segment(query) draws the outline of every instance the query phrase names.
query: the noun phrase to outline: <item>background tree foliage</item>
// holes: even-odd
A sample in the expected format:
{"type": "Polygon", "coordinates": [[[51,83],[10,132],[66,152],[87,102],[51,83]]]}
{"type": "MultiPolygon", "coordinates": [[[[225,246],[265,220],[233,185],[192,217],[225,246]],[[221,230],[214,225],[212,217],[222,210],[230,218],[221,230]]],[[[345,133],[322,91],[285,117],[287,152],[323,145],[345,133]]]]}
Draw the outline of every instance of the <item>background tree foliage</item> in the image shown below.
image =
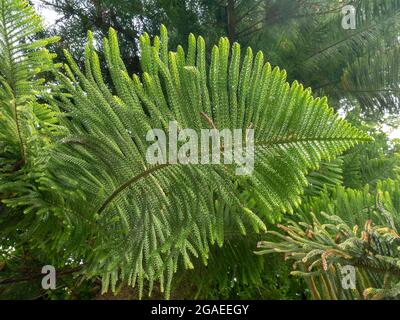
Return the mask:
{"type": "MultiPolygon", "coordinates": [[[[399,46],[400,0],[325,1],[321,0],[198,0],[182,1],[42,0],[37,5],[53,9],[61,16],[56,24],[45,30],[31,9],[18,0],[1,0],[2,19],[1,26],[1,93],[0,162],[1,166],[0,207],[0,298],[27,298],[74,299],[96,297],[110,285],[120,297],[138,298],[154,286],[152,297],[164,297],[164,280],[172,298],[337,299],[398,298],[397,259],[397,241],[399,143],[381,130],[381,124],[398,126],[400,61],[399,46]],[[228,47],[236,41],[242,46],[242,61],[251,61],[248,81],[253,84],[245,110],[260,103],[262,78],[285,82],[286,78],[275,66],[286,70],[289,84],[295,80],[312,89],[313,97],[328,96],[329,105],[342,113],[353,126],[373,137],[375,141],[350,148],[337,159],[332,157],[350,146],[331,146],[320,165],[321,154],[305,169],[293,180],[284,171],[290,160],[276,161],[284,153],[263,155],[265,163],[259,170],[261,181],[220,179],[207,172],[185,170],[168,172],[147,180],[157,189],[161,184],[167,195],[174,192],[165,182],[174,180],[181,188],[175,199],[164,197],[171,203],[170,216],[177,220],[163,220],[164,231],[156,231],[157,225],[142,212],[158,212],[162,198],[155,194],[139,201],[147,185],[138,185],[101,210],[101,217],[96,215],[96,207],[141,166],[139,135],[149,126],[162,126],[167,119],[180,117],[182,125],[197,126],[181,107],[188,103],[208,115],[217,126],[232,125],[231,103],[242,98],[224,90],[237,69],[227,64],[239,56],[239,46],[228,47]],[[338,269],[344,257],[358,267],[362,259],[366,260],[358,270],[363,283],[352,293],[340,291],[338,269]],[[45,293],[40,287],[40,267],[51,263],[59,269],[60,289],[45,293]],[[214,182],[220,190],[210,190],[211,200],[202,200],[204,208],[180,203],[179,198],[193,199],[187,203],[197,203],[195,194],[202,192],[202,180],[214,182]],[[354,31],[341,28],[342,9],[347,3],[356,6],[357,27],[354,31]],[[273,73],[261,72],[265,60],[261,54],[256,55],[252,66],[252,53],[245,50],[247,46],[263,51],[273,73]],[[254,255],[257,242],[275,254],[266,256],[254,255]],[[145,235],[141,251],[135,238],[126,239],[125,232],[145,235]],[[59,71],[46,47],[58,54],[57,61],[70,65],[59,71]],[[170,223],[181,226],[179,239],[171,237],[170,223]],[[124,287],[133,275],[138,280],[137,291],[124,287]],[[291,272],[294,265],[312,264],[314,269],[291,272]],[[164,244],[160,261],[151,252],[158,244],[164,244]],[[294,241],[280,241],[282,230],[296,236],[294,241]],[[186,234],[200,226],[199,242],[186,234]],[[163,91],[164,86],[177,91],[177,101],[163,91]],[[137,212],[137,219],[143,219],[143,229],[137,228],[131,212],[137,212]],[[62,36],[61,40],[42,40],[44,34],[62,36]],[[162,23],[168,28],[168,47],[165,32],[158,36],[162,23]],[[191,101],[188,92],[195,92],[202,102],[191,101]],[[277,189],[276,181],[291,185],[288,189],[277,189]],[[246,208],[248,221],[242,220],[242,207],[246,208]],[[138,269],[131,270],[138,260],[145,262],[138,269]],[[309,230],[324,237],[309,238],[309,230]],[[228,195],[237,199],[237,207],[228,200],[228,195]],[[172,240],[156,239],[155,232],[172,240]],[[87,45],[87,30],[94,32],[87,45]],[[265,225],[271,233],[259,234],[265,225]],[[162,114],[158,115],[154,106],[161,106],[162,114]],[[301,184],[294,182],[307,172],[301,184]],[[367,244],[371,254],[361,252],[367,244]],[[39,63],[28,67],[24,61],[39,63]],[[197,81],[201,91],[191,85],[197,81]],[[124,256],[118,249],[133,254],[124,256]],[[166,109],[165,105],[172,107],[172,114],[166,109]],[[201,231],[207,224],[211,230],[201,231]],[[268,178],[275,169],[278,174],[268,178]],[[295,212],[284,216],[283,211],[295,212]]],[[[272,99],[266,101],[275,109],[263,120],[268,122],[274,113],[288,118],[292,111],[272,99]]],[[[243,118],[245,123],[258,125],[256,108],[243,118]]],[[[308,92],[295,83],[291,90],[310,99],[308,92]]],[[[326,120],[330,116],[324,100],[319,105],[326,120]]],[[[306,128],[306,121],[299,116],[297,130],[306,128]]],[[[281,140],[283,131],[277,125],[274,137],[281,140]]],[[[264,134],[271,142],[274,131],[264,134]]],[[[246,71],[237,67],[245,81],[246,71]]],[[[348,132],[349,137],[355,138],[355,132],[348,132]]],[[[288,147],[287,154],[295,151],[288,147]]]]}
{"type": "Polygon", "coordinates": [[[54,32],[66,35],[65,46],[72,49],[79,43],[75,52],[77,56],[81,56],[87,30],[93,30],[104,36],[110,26],[119,32],[122,40],[129,42],[122,46],[124,59],[132,71],[139,71],[139,65],[132,62],[137,56],[137,35],[147,31],[151,37],[156,35],[160,24],[164,24],[171,32],[170,36],[173,46],[185,43],[189,33],[202,34],[207,43],[216,43],[220,36],[226,35],[231,42],[236,41],[245,46],[249,45],[255,50],[261,50],[268,54],[268,61],[288,71],[290,81],[296,80],[322,94],[327,94],[336,108],[349,105],[359,105],[363,112],[369,115],[379,112],[376,118],[382,118],[382,111],[396,112],[398,99],[398,47],[399,1],[394,0],[366,1],[362,0],[350,1],[287,0],[281,1],[270,0],[246,1],[237,0],[217,1],[86,1],[79,0],[53,1],[49,0],[40,2],[51,7],[63,16],[54,28],[54,32]],[[340,26],[343,18],[342,8],[348,4],[355,6],[357,15],[357,29],[347,31],[340,26]]]}

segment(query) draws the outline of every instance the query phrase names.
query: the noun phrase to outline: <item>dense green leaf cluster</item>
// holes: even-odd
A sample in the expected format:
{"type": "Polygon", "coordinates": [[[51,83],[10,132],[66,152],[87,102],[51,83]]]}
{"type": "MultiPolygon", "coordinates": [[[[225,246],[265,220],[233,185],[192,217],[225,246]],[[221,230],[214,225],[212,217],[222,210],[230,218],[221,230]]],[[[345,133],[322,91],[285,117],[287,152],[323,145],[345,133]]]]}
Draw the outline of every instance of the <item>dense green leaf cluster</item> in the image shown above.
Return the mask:
{"type": "MultiPolygon", "coordinates": [[[[56,56],[47,49],[57,38],[37,39],[37,34],[43,30],[40,19],[25,0],[0,0],[0,255],[0,266],[9,276],[20,255],[37,268],[42,262],[66,269],[65,274],[77,273],[84,279],[101,279],[103,291],[117,292],[127,285],[137,288],[137,297],[158,290],[170,298],[172,289],[180,288],[171,280],[191,277],[197,297],[212,297],[211,287],[225,297],[247,296],[256,286],[271,293],[259,292],[260,297],[281,297],[275,285],[281,281],[265,274],[267,259],[253,255],[254,243],[265,238],[268,223],[281,221],[289,237],[273,230],[274,239],[260,243],[271,252],[282,252],[300,268],[293,274],[304,275],[314,298],[398,297],[398,236],[399,182],[379,179],[397,179],[400,158],[383,137],[355,121],[353,126],[334,112],[325,98],[319,98],[296,81],[289,83],[286,72],[266,61],[262,52],[255,52],[223,37],[213,48],[207,49],[205,38],[189,35],[187,44],[173,49],[165,27],[153,39],[146,33],[134,39],[140,47],[140,73],[132,74],[123,57],[116,30],[111,28],[102,45],[89,33],[82,62],[65,50],[66,63],[61,71],[53,61],[56,56]],[[202,129],[254,129],[255,168],[251,175],[237,177],[235,164],[149,164],[145,158],[150,143],[145,139],[150,129],[162,129],[167,132],[170,121],[176,122],[179,132],[189,127],[199,134],[202,129]],[[345,263],[357,265],[359,280],[357,291],[340,291],[339,266],[345,263]],[[358,144],[372,140],[366,132],[371,133],[377,140],[368,146],[358,144]]],[[[291,56],[296,63],[287,65],[294,76],[317,88],[324,88],[341,106],[343,98],[364,110],[393,110],[398,102],[398,41],[393,41],[400,8],[398,0],[356,1],[358,30],[346,32],[332,28],[342,17],[333,3],[318,9],[336,11],[332,16],[322,15],[305,26],[303,20],[289,25],[293,32],[271,51],[274,62],[291,56]],[[388,37],[379,36],[388,29],[388,37]]],[[[293,0],[265,7],[271,12],[280,12],[287,7],[296,12],[293,0]]],[[[239,2],[237,9],[252,11],[252,5],[239,2]]],[[[290,292],[286,279],[280,283],[290,292]]],[[[281,24],[279,14],[272,24],[281,24]]],[[[244,15],[242,21],[254,24],[244,15]]],[[[303,13],[313,14],[310,6],[303,13]]]]}
{"type": "Polygon", "coordinates": [[[331,195],[326,192],[320,196],[312,198],[304,204],[294,218],[286,222],[286,226],[280,226],[281,232],[272,231],[270,240],[260,242],[258,254],[265,254],[273,252],[285,253],[285,258],[293,262],[293,275],[305,277],[309,287],[315,299],[371,299],[399,298],[399,252],[400,236],[398,232],[399,224],[400,196],[400,186],[398,181],[387,180],[378,183],[376,192],[371,193],[367,185],[362,191],[338,187],[331,195]],[[343,287],[343,279],[342,268],[348,265],[356,268],[355,289],[350,289],[343,287]]]}
{"type": "Polygon", "coordinates": [[[235,174],[234,166],[180,165],[168,165],[149,166],[145,159],[147,131],[153,128],[167,129],[168,121],[177,121],[179,130],[186,128],[198,130],[212,126],[221,129],[244,129],[252,127],[255,131],[255,169],[253,174],[245,178],[247,187],[255,192],[258,200],[268,208],[268,212],[291,212],[300,202],[299,195],[307,184],[306,171],[317,168],[320,160],[333,158],[357,143],[370,140],[367,136],[335,115],[325,99],[313,99],[311,92],[295,82],[291,85],[286,82],[286,73],[265,63],[261,51],[254,57],[250,48],[242,59],[239,45],[235,43],[231,48],[228,40],[224,38],[212,49],[211,67],[207,68],[204,39],[190,35],[187,54],[180,45],[175,52],[169,51],[167,31],[162,27],[160,38],[156,37],[152,43],[146,34],[140,37],[143,75],[130,77],[121,59],[116,34],[113,29],[103,45],[109,71],[114,84],[112,90],[104,83],[99,64],[99,58],[92,44],[91,35],[86,50],[85,70],[81,71],[67,52],[66,76],[59,75],[71,98],[61,97],[60,107],[65,113],[64,125],[69,129],[70,135],[61,141],[53,154],[49,169],[56,183],[71,191],[79,188],[86,201],[69,197],[63,205],[70,209],[63,212],[71,223],[71,240],[82,235],[72,221],[79,221],[80,232],[90,228],[92,253],[85,262],[85,269],[88,275],[103,274],[104,291],[110,285],[115,291],[117,279],[125,279],[133,286],[138,281],[141,293],[146,278],[150,284],[150,293],[154,280],[160,281],[162,291],[166,287],[167,297],[172,277],[181,263],[186,268],[191,268],[193,256],[207,261],[210,244],[217,243],[222,246],[224,242],[224,222],[214,209],[217,200],[230,211],[230,217],[243,232],[248,224],[258,232],[266,229],[262,220],[240,202],[235,184],[241,181],[235,174]],[[82,224],[82,216],[88,222],[82,224]]]}
{"type": "Polygon", "coordinates": [[[58,38],[42,39],[37,40],[30,38],[43,29],[41,21],[31,6],[25,1],[1,0],[0,5],[0,141],[0,195],[2,210],[1,223],[2,237],[7,235],[9,231],[15,235],[15,229],[24,229],[27,225],[32,229],[24,235],[22,231],[18,236],[26,241],[35,231],[35,226],[53,218],[43,215],[41,220],[32,215],[27,220],[22,212],[28,213],[33,211],[39,215],[43,213],[40,201],[36,201],[37,195],[47,188],[45,172],[50,150],[53,146],[52,142],[61,132],[57,117],[57,110],[44,103],[50,96],[51,87],[44,78],[52,71],[56,70],[57,66],[53,62],[55,56],[46,49],[48,45],[55,42],[58,38]]]}

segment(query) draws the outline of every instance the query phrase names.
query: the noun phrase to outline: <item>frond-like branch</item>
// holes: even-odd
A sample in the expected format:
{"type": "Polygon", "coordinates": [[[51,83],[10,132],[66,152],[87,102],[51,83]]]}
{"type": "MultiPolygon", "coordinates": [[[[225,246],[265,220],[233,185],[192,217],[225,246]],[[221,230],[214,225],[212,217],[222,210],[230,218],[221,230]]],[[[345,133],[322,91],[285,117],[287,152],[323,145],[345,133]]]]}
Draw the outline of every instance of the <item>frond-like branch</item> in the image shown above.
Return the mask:
{"type": "Polygon", "coordinates": [[[369,137],[338,117],[328,105],[326,99],[314,99],[310,91],[298,83],[286,83],[286,72],[265,63],[261,51],[255,57],[249,47],[242,60],[240,46],[236,42],[232,47],[226,38],[222,38],[217,46],[213,47],[210,67],[206,62],[206,47],[202,37],[189,36],[188,52],[179,46],[175,52],[169,50],[167,32],[163,26],[160,36],[152,42],[146,33],[140,38],[142,75],[128,75],[120,55],[116,32],[111,29],[108,38],[104,40],[104,51],[113,84],[113,91],[103,81],[98,55],[93,47],[91,33],[85,52],[86,59],[85,70],[81,70],[66,51],[69,64],[65,68],[67,76],[60,74],[59,78],[70,95],[69,99],[61,98],[60,109],[65,110],[68,116],[65,122],[71,133],[71,141],[85,141],[85,143],[61,143],[52,156],[50,170],[55,178],[54,182],[82,193],[87,200],[83,206],[81,200],[70,197],[63,202],[80,216],[91,217],[98,227],[90,233],[93,253],[87,260],[83,273],[103,276],[103,289],[115,288],[117,281],[123,279],[143,292],[144,280],[148,281],[151,292],[154,281],[158,281],[168,297],[172,277],[179,267],[193,268],[192,257],[207,261],[210,245],[224,245],[225,222],[215,209],[216,200],[226,206],[239,229],[250,224],[256,233],[265,230],[264,220],[269,215],[290,212],[300,203],[299,197],[307,183],[306,175],[310,170],[317,169],[322,159],[330,160],[357,143],[369,141],[369,137]],[[178,135],[185,128],[193,129],[200,136],[201,129],[254,129],[254,171],[248,176],[236,176],[236,164],[209,165],[205,164],[176,165],[162,164],[151,166],[147,163],[146,155],[149,145],[145,138],[150,130],[159,128],[167,132],[171,121],[177,124],[178,135]],[[237,184],[246,184],[266,210],[265,217],[256,215],[241,202],[237,184]]]}

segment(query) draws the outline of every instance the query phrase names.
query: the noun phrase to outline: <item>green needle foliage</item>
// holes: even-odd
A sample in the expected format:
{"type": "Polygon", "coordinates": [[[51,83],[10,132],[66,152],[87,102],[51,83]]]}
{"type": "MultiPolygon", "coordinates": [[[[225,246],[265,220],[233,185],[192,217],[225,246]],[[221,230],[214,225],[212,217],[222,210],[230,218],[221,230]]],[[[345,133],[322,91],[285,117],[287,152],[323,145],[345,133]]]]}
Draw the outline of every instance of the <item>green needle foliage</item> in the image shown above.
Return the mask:
{"type": "Polygon", "coordinates": [[[296,59],[299,63],[297,72],[310,82],[313,87],[319,87],[331,97],[338,100],[346,99],[359,102],[363,112],[372,115],[378,112],[379,116],[388,111],[396,112],[398,108],[399,88],[399,43],[400,1],[396,0],[357,0],[350,3],[355,9],[356,19],[356,28],[352,30],[346,30],[340,26],[344,15],[341,10],[344,5],[341,1],[336,3],[335,13],[330,15],[324,15],[310,23],[306,22],[297,39],[294,47],[300,54],[296,59]],[[302,43],[304,50],[298,50],[302,43]]]}
{"type": "Polygon", "coordinates": [[[231,42],[235,41],[268,54],[268,61],[274,66],[278,65],[288,71],[289,79],[299,81],[306,87],[310,86],[319,96],[327,95],[332,105],[338,109],[345,103],[353,107],[359,102],[363,113],[379,121],[386,112],[398,113],[400,64],[399,53],[400,0],[304,0],[300,1],[286,0],[235,0],[213,1],[207,0],[167,1],[163,0],[129,1],[112,0],[104,1],[78,0],[47,0],[41,2],[43,6],[55,11],[62,17],[53,28],[53,32],[64,35],[63,44],[67,43],[74,57],[81,58],[86,30],[92,30],[97,34],[106,35],[109,26],[115,27],[119,34],[122,57],[131,72],[139,70],[138,44],[136,40],[139,34],[145,31],[152,35],[157,34],[159,25],[165,23],[170,31],[170,42],[174,44],[182,43],[190,32],[201,35],[210,43],[217,42],[220,35],[228,35],[231,42]],[[355,8],[356,29],[346,29],[342,27],[342,21],[345,15],[341,10],[349,4],[355,8]]]}
{"type": "MultiPolygon", "coordinates": [[[[203,38],[190,35],[186,53],[180,45],[176,51],[169,51],[167,30],[163,27],[160,35],[151,42],[147,33],[140,37],[142,76],[129,75],[121,59],[116,32],[112,29],[102,45],[113,84],[112,89],[104,81],[91,33],[85,52],[85,67],[82,71],[66,51],[66,57],[69,63],[59,78],[67,92],[58,99],[58,107],[66,113],[62,123],[71,132],[57,146],[52,155],[48,170],[56,189],[67,191],[68,197],[62,198],[63,218],[70,229],[66,241],[85,251],[83,274],[89,277],[101,275],[103,280],[103,291],[117,290],[117,283],[139,286],[140,297],[146,284],[151,295],[154,282],[158,282],[161,291],[168,297],[173,275],[180,268],[192,269],[194,257],[207,262],[211,244],[223,246],[225,225],[223,217],[216,210],[216,201],[224,206],[239,230],[265,231],[264,219],[270,215],[293,211],[301,201],[300,196],[307,184],[306,173],[317,168],[322,159],[330,160],[356,144],[371,140],[368,136],[338,117],[329,106],[325,98],[313,98],[311,91],[298,83],[286,83],[286,72],[267,64],[261,51],[255,55],[249,47],[243,54],[238,43],[232,45],[223,37],[217,46],[213,46],[210,66],[206,60],[206,48],[203,38]],[[146,133],[153,128],[167,129],[169,121],[177,121],[179,129],[241,129],[255,128],[255,168],[253,174],[245,177],[235,176],[235,165],[149,165],[145,159],[147,147],[146,133]],[[240,187],[244,183],[266,209],[261,215],[256,215],[240,201],[240,187]]],[[[56,245],[62,248],[71,246],[60,242],[56,245]]]]}
{"type": "Polygon", "coordinates": [[[319,194],[326,189],[332,190],[338,185],[343,185],[343,159],[344,158],[340,157],[330,162],[322,162],[319,170],[310,173],[307,177],[309,184],[305,190],[305,194],[311,196],[315,196],[319,194]]]}
{"type": "MultiPolygon", "coordinates": [[[[0,234],[2,255],[12,256],[13,264],[27,248],[35,264],[50,263],[58,268],[71,267],[65,274],[77,271],[86,279],[102,278],[103,293],[111,289],[116,292],[125,285],[138,286],[139,298],[146,291],[151,294],[155,286],[169,298],[174,274],[183,269],[191,269],[212,263],[224,267],[220,260],[235,261],[238,256],[257,263],[257,272],[252,272],[253,265],[233,267],[221,277],[220,284],[229,283],[233,276],[245,284],[257,284],[265,266],[260,257],[252,257],[249,242],[258,240],[260,233],[266,231],[266,221],[282,219],[285,213],[292,213],[299,206],[304,188],[310,183],[307,194],[320,194],[325,186],[341,183],[341,160],[334,159],[357,144],[371,140],[367,135],[336,115],[325,98],[316,98],[298,82],[288,83],[285,71],[266,63],[262,51],[254,55],[250,47],[243,53],[238,42],[231,45],[224,37],[212,48],[209,62],[204,39],[190,34],[186,53],[182,46],[170,52],[167,30],[162,26],[160,36],[151,41],[147,34],[140,36],[142,74],[130,75],[122,60],[116,33],[112,28],[102,47],[108,74],[102,71],[97,45],[90,32],[82,69],[66,51],[68,63],[60,73],[52,60],[56,57],[45,48],[58,38],[36,40],[37,35],[42,29],[41,21],[25,0],[0,0],[0,234]],[[146,136],[150,129],[160,128],[166,130],[170,121],[176,121],[179,131],[188,127],[199,133],[201,129],[255,129],[255,170],[250,176],[236,176],[236,165],[171,164],[149,165],[146,160],[146,152],[149,146],[146,136]],[[252,235],[245,242],[235,246],[235,241],[246,235],[252,235]],[[224,254],[219,255],[217,247],[224,247],[224,254]],[[245,195],[251,195],[253,203],[249,203],[245,195]]],[[[6,258],[8,275],[12,260],[6,258]]],[[[204,282],[215,283],[212,277],[204,282]]],[[[205,288],[198,288],[199,295],[205,288]]]]}
{"type": "Polygon", "coordinates": [[[51,113],[47,110],[45,105],[38,102],[38,98],[45,93],[45,80],[42,75],[55,68],[52,61],[55,56],[44,48],[51,43],[56,42],[57,38],[34,40],[30,38],[42,30],[41,21],[31,6],[28,6],[26,1],[1,0],[0,5],[0,54],[1,108],[2,124],[0,132],[1,136],[2,150],[6,151],[1,155],[1,159],[13,161],[17,158],[21,163],[20,167],[28,162],[30,154],[29,150],[32,146],[27,139],[35,139],[34,133],[39,128],[50,129],[53,122],[51,113]]]}
{"type": "Polygon", "coordinates": [[[293,1],[289,0],[273,1],[255,1],[248,0],[242,1],[250,6],[254,3],[256,9],[249,17],[239,21],[238,38],[241,42],[269,53],[271,63],[286,68],[291,79],[295,79],[312,88],[320,95],[327,95],[336,108],[346,104],[354,107],[359,103],[363,115],[368,115],[379,122],[386,112],[398,113],[400,64],[399,47],[400,0],[355,0],[351,1],[333,0],[317,0],[293,1]],[[356,24],[355,29],[346,29],[341,26],[345,14],[341,10],[347,5],[351,5],[354,9],[356,24]]]}
{"type": "Polygon", "coordinates": [[[388,180],[378,183],[375,193],[371,193],[368,186],[360,191],[338,187],[330,196],[327,191],[319,197],[312,198],[303,205],[294,218],[287,222],[285,226],[280,226],[282,232],[271,231],[269,240],[260,242],[258,254],[264,254],[280,252],[285,254],[285,258],[293,262],[293,268],[292,275],[304,277],[315,299],[385,299],[398,298],[400,294],[400,270],[399,251],[400,237],[399,233],[400,191],[399,181],[388,180]],[[350,290],[343,288],[342,281],[344,276],[341,272],[342,268],[348,265],[356,267],[356,287],[350,290]]]}
{"type": "MultiPolygon", "coordinates": [[[[1,229],[15,231],[16,227],[25,228],[17,223],[24,220],[23,210],[33,209],[40,212],[40,204],[34,201],[39,191],[39,181],[43,178],[48,158],[48,153],[52,146],[51,141],[60,130],[55,110],[51,109],[49,105],[43,102],[49,95],[50,88],[44,76],[58,67],[52,63],[55,56],[47,50],[46,46],[57,41],[57,37],[46,39],[34,39],[35,34],[43,30],[41,21],[27,1],[15,0],[0,0],[0,193],[1,209],[5,203],[8,209],[4,211],[0,218],[1,229]],[[20,206],[22,210],[11,210],[20,206]]],[[[32,229],[32,220],[26,222],[32,229]]]]}

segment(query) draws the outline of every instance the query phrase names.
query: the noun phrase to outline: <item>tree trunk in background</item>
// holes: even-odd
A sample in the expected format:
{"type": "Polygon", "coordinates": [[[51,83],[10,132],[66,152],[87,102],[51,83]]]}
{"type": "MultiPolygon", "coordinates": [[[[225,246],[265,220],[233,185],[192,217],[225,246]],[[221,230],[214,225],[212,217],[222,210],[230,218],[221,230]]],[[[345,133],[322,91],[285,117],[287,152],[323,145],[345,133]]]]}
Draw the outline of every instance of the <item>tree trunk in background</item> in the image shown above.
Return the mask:
{"type": "Polygon", "coordinates": [[[227,6],[226,11],[227,9],[227,29],[228,37],[231,43],[233,43],[236,39],[236,22],[235,5],[235,1],[233,0],[228,0],[227,6]]]}

